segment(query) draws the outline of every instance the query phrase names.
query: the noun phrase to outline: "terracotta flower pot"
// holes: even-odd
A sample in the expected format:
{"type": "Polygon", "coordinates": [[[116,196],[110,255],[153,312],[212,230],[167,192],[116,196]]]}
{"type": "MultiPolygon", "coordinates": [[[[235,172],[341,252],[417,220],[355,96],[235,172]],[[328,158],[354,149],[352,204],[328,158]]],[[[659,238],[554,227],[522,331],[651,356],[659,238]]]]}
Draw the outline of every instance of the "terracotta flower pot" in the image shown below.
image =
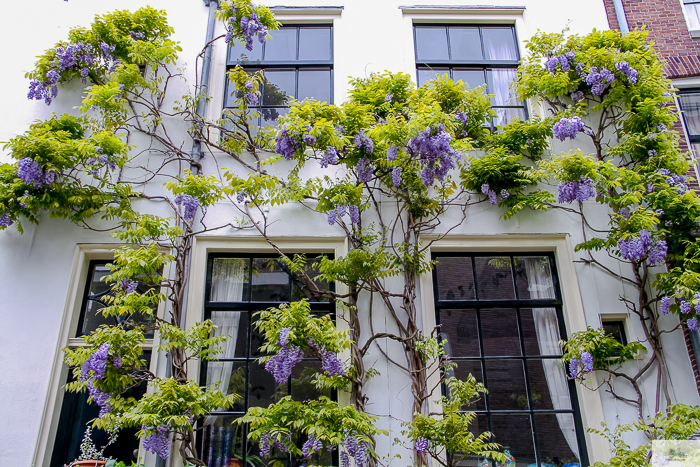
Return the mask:
{"type": "Polygon", "coordinates": [[[106,461],[96,460],[81,460],[79,461],[75,461],[69,465],[71,466],[69,467],[104,467],[106,463],[106,461]]]}
{"type": "Polygon", "coordinates": [[[233,458],[231,458],[227,460],[226,467],[242,467],[243,463],[242,464],[242,460],[233,458]]]}

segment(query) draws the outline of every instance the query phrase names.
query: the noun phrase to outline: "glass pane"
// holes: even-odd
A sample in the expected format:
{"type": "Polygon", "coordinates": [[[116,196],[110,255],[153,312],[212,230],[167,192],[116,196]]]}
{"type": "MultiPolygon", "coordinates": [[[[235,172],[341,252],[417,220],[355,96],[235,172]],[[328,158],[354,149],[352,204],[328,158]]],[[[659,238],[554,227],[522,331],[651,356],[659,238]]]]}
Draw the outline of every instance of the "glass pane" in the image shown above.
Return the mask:
{"type": "Polygon", "coordinates": [[[242,258],[213,258],[212,274],[210,296],[210,301],[215,302],[235,302],[248,301],[249,277],[249,270],[250,260],[242,258]]]}
{"type": "Polygon", "coordinates": [[[245,427],[241,425],[232,423],[239,416],[223,415],[213,415],[206,417],[202,431],[203,444],[202,451],[202,459],[208,467],[219,467],[238,466],[242,464],[245,436],[245,427]]]}
{"type": "Polygon", "coordinates": [[[685,4],[686,13],[690,24],[690,30],[696,30],[700,29],[700,4],[685,4]]]}
{"type": "Polygon", "coordinates": [[[248,51],[240,41],[233,41],[233,46],[229,47],[228,62],[249,61],[259,61],[262,57],[262,45],[259,41],[256,36],[253,41],[253,51],[248,51]]]}
{"type": "Polygon", "coordinates": [[[493,119],[493,123],[494,127],[507,124],[513,122],[516,118],[522,120],[526,120],[526,114],[524,108],[493,108],[497,115],[497,117],[493,119]]]}
{"type": "Polygon", "coordinates": [[[475,261],[477,276],[477,282],[478,296],[480,300],[505,299],[515,299],[510,257],[476,257],[475,261]]]}
{"type": "Polygon", "coordinates": [[[520,299],[552,299],[556,298],[552,272],[549,258],[545,256],[531,256],[529,257],[514,257],[514,264],[516,276],[516,285],[520,299]]]}
{"type": "Polygon", "coordinates": [[[216,336],[224,335],[229,336],[225,343],[222,344],[223,351],[217,354],[218,359],[246,358],[247,354],[247,342],[249,313],[236,312],[230,311],[213,311],[211,315],[211,320],[218,328],[215,333],[216,336]]]}
{"type": "Polygon", "coordinates": [[[263,301],[282,302],[289,301],[290,295],[290,276],[282,267],[278,260],[273,258],[256,258],[253,263],[252,290],[252,301],[263,301]]]}
{"type": "Polygon", "coordinates": [[[331,102],[331,73],[330,69],[299,69],[298,100],[302,100],[306,98],[314,98],[318,101],[327,103],[331,102]]]}
{"type": "MultiPolygon", "coordinates": [[[[477,414],[473,420],[469,425],[469,431],[476,437],[480,436],[483,433],[489,431],[487,417],[485,414],[477,414]]],[[[475,454],[465,458],[464,453],[458,452],[453,455],[457,466],[476,466],[481,467],[484,459],[483,457],[479,457],[475,454]]]]}
{"type": "Polygon", "coordinates": [[[263,128],[266,128],[277,124],[277,120],[282,116],[286,115],[290,110],[287,108],[261,108],[261,124],[263,128]]]}
{"type": "Polygon", "coordinates": [[[297,37],[297,27],[290,28],[281,28],[278,30],[269,32],[271,37],[268,37],[265,44],[264,61],[271,61],[275,60],[282,61],[292,61],[296,60],[297,37]]]}
{"type": "MultiPolygon", "coordinates": [[[[305,277],[301,274],[293,278],[293,300],[299,300],[305,298],[312,302],[326,302],[330,300],[327,298],[318,298],[307,286],[305,277]]],[[[318,290],[329,290],[330,288],[327,282],[315,279],[319,273],[320,274],[318,267],[320,260],[313,257],[307,257],[306,270],[306,274],[318,290]]]]}
{"type": "Polygon", "coordinates": [[[475,299],[472,257],[439,257],[437,266],[438,300],[470,300],[475,299]]]}
{"type": "Polygon", "coordinates": [[[449,27],[449,31],[451,58],[453,60],[469,61],[474,60],[483,60],[480,35],[478,27],[449,27]]]}
{"type": "Polygon", "coordinates": [[[299,60],[331,60],[331,28],[300,28],[299,45],[299,60]]]}
{"type": "MultiPolygon", "coordinates": [[[[321,466],[333,466],[332,454],[326,449],[322,449],[321,451],[310,454],[308,458],[304,458],[300,456],[293,455],[291,465],[294,467],[321,466]]],[[[305,435],[297,440],[296,445],[301,447],[305,442],[309,438],[305,435]]]]}
{"type": "Polygon", "coordinates": [[[439,68],[437,69],[418,69],[417,71],[418,81],[418,85],[421,86],[427,82],[434,79],[439,76],[445,75],[449,75],[449,69],[443,68],[439,68]]]}
{"type": "Polygon", "coordinates": [[[225,94],[225,100],[224,107],[234,107],[237,100],[240,96],[236,94],[235,89],[230,80],[231,79],[227,79],[226,89],[225,94]]]}
{"type": "Polygon", "coordinates": [[[446,341],[444,349],[447,355],[451,357],[480,357],[479,341],[476,314],[476,310],[443,310],[439,310],[441,340],[446,341]]]}
{"type": "Polygon", "coordinates": [[[700,93],[678,94],[683,117],[687,127],[688,133],[691,135],[700,135],[700,93]]]}
{"type": "Polygon", "coordinates": [[[264,75],[264,83],[262,101],[262,105],[272,105],[283,106],[288,104],[290,98],[295,96],[296,70],[272,70],[266,69],[264,75]]]}
{"type": "Polygon", "coordinates": [[[207,386],[220,382],[219,389],[225,394],[238,394],[240,397],[231,408],[219,408],[223,411],[245,411],[246,362],[217,361],[207,363],[207,367],[206,382],[207,386]]]}
{"type": "Polygon", "coordinates": [[[415,27],[415,34],[417,61],[419,62],[429,60],[445,60],[449,59],[448,54],[447,38],[446,27],[415,27]]]}
{"type": "Polygon", "coordinates": [[[105,294],[111,290],[111,285],[105,282],[105,277],[111,274],[111,272],[106,265],[95,265],[92,274],[89,292],[89,295],[93,296],[97,296],[105,294]]]}
{"type": "Polygon", "coordinates": [[[527,410],[529,406],[526,389],[523,365],[520,360],[486,360],[485,365],[489,403],[491,410],[527,410]]]}
{"type": "Polygon", "coordinates": [[[496,106],[524,106],[523,102],[518,100],[515,92],[510,86],[517,77],[517,69],[503,69],[491,69],[486,71],[488,84],[488,93],[494,95],[491,99],[492,104],[496,106]]]}
{"type": "MultiPolygon", "coordinates": [[[[453,72],[453,79],[456,81],[462,80],[468,88],[474,89],[478,87],[486,84],[485,74],[483,69],[454,69],[453,72]]],[[[484,86],[484,92],[486,92],[486,88],[484,86]]]]}
{"type": "Polygon", "coordinates": [[[485,309],[480,312],[483,348],[485,356],[519,356],[522,354],[520,344],[517,321],[516,309],[485,309]]]}
{"type": "Polygon", "coordinates": [[[101,303],[93,300],[88,300],[86,306],[82,329],[78,332],[78,337],[84,335],[88,335],[95,331],[101,325],[117,325],[117,320],[113,317],[108,317],[98,312],[100,310],[106,306],[101,303]]]}
{"type": "Polygon", "coordinates": [[[561,338],[561,334],[559,329],[557,316],[555,308],[539,308],[535,309],[520,309],[521,323],[526,354],[531,355],[538,355],[561,356],[561,350],[558,343],[561,338]]]}
{"type": "Polygon", "coordinates": [[[294,400],[301,401],[318,399],[320,396],[331,397],[331,389],[317,389],[313,382],[315,373],[322,373],[321,361],[305,360],[293,367],[291,379],[291,394],[294,400]]]}
{"type": "Polygon", "coordinates": [[[571,410],[571,403],[567,377],[564,372],[566,368],[556,359],[528,359],[527,363],[532,402],[534,410],[571,410]]]}
{"type": "Polygon", "coordinates": [[[606,334],[612,336],[616,340],[624,345],[627,343],[624,328],[624,323],[621,321],[611,321],[609,322],[603,322],[602,326],[606,334]]]}
{"type": "Polygon", "coordinates": [[[553,465],[561,465],[579,462],[578,453],[578,442],[574,422],[574,418],[572,414],[539,414],[534,416],[534,422],[537,433],[538,444],[541,458],[546,463],[553,465]]]}
{"type": "Polygon", "coordinates": [[[250,356],[256,358],[264,355],[260,348],[264,343],[264,339],[260,332],[257,329],[254,321],[251,325],[250,350],[250,356]]]}
{"type": "MultiPolygon", "coordinates": [[[[483,374],[480,360],[459,360],[452,362],[457,364],[454,370],[448,370],[446,377],[455,377],[462,381],[466,380],[469,374],[473,375],[477,382],[483,383],[483,374]]],[[[485,410],[485,400],[483,396],[470,404],[463,407],[463,410],[485,410]]]]}
{"type": "Polygon", "coordinates": [[[249,407],[266,407],[273,403],[277,402],[283,397],[287,395],[287,384],[277,384],[271,374],[265,370],[264,366],[255,362],[250,362],[250,377],[248,386],[249,390],[249,407]]]}
{"type": "Polygon", "coordinates": [[[482,31],[484,46],[484,54],[486,60],[518,60],[518,55],[512,28],[508,27],[504,28],[500,28],[484,27],[482,31]]]}
{"type": "Polygon", "coordinates": [[[535,462],[535,458],[533,438],[533,430],[529,415],[508,415],[494,414],[491,416],[492,430],[495,436],[494,441],[502,446],[502,452],[506,453],[506,450],[512,456],[516,466],[527,466],[535,462]]]}

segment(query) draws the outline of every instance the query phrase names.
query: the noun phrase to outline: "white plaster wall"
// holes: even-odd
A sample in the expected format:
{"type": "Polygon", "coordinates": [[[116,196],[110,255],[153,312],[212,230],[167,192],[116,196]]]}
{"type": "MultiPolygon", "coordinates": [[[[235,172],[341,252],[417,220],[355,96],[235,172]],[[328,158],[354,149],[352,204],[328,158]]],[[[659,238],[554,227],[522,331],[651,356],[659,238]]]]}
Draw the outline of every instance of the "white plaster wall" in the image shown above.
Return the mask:
{"type": "MultiPolygon", "coordinates": [[[[47,394],[48,380],[57,345],[59,327],[76,244],[110,242],[111,238],[77,228],[63,221],[47,220],[37,227],[29,226],[23,237],[12,228],[0,234],[0,316],[3,330],[0,340],[0,369],[5,376],[0,383],[0,430],[0,465],[30,466],[47,394]]],[[[0,116],[0,142],[23,132],[33,120],[47,118],[53,113],[74,112],[82,91],[78,83],[62,88],[52,107],[26,99],[28,83],[23,74],[32,69],[35,56],[65,37],[70,26],[89,24],[94,15],[118,9],[136,9],[146,3],[138,0],[37,0],[33,2],[4,2],[0,11],[6,20],[0,31],[0,63],[4,63],[0,100],[4,111],[0,116]]],[[[360,77],[387,70],[415,75],[411,19],[397,7],[411,4],[404,0],[287,0],[285,6],[336,5],[345,7],[334,19],[335,68],[335,103],[341,103],[348,91],[347,76],[360,77]]],[[[557,32],[568,26],[573,33],[608,28],[602,1],[550,0],[489,0],[489,5],[525,6],[525,14],[515,25],[524,55],[523,42],[538,30],[557,32]]],[[[582,240],[577,216],[559,211],[547,213],[525,212],[506,222],[499,219],[501,212],[484,203],[469,209],[467,219],[453,234],[570,233],[573,246],[582,240]]],[[[365,365],[374,364],[383,375],[369,382],[367,390],[373,403],[369,411],[381,416],[380,427],[400,432],[399,419],[406,419],[411,413],[411,397],[407,378],[373,349],[365,365]]],[[[194,60],[204,43],[207,13],[201,0],[151,0],[148,5],[167,10],[169,22],[175,29],[175,38],[182,44],[181,60],[189,65],[186,75],[189,82],[194,82],[194,60]]],[[[597,326],[603,313],[625,313],[617,298],[623,291],[623,285],[589,266],[576,264],[587,324],[597,326]]],[[[340,235],[340,230],[325,223],[325,216],[292,205],[273,209],[271,216],[281,221],[271,227],[271,235],[319,237],[340,235]]],[[[665,339],[672,379],[672,394],[676,401],[694,404],[700,403],[682,337],[679,333],[665,339]]],[[[609,423],[632,420],[635,410],[603,396],[606,419],[609,423]]],[[[212,89],[222,89],[224,46],[215,48],[213,78],[212,89]]],[[[212,224],[236,214],[229,206],[220,205],[209,212],[212,224]]],[[[472,0],[421,0],[421,4],[479,5],[472,0]]],[[[407,454],[392,446],[388,438],[378,448],[384,454],[407,454]]],[[[400,357],[401,348],[393,343],[380,343],[393,356],[400,357]]],[[[596,213],[603,226],[606,213],[599,207],[587,204],[586,209],[596,213]]],[[[219,94],[212,101],[210,112],[216,114],[222,100],[219,94]]],[[[585,145],[578,139],[570,145],[557,145],[557,151],[585,145]]],[[[644,386],[647,393],[655,391],[653,378],[644,386]]],[[[433,17],[445,20],[460,18],[439,13],[433,17]]],[[[457,219],[456,214],[447,214],[444,226],[457,219]]],[[[220,235],[252,234],[248,232],[221,231],[220,235]]],[[[674,318],[670,316],[663,325],[672,328],[674,318]]],[[[234,168],[234,164],[220,159],[221,166],[234,168]]],[[[383,317],[379,316],[374,325],[385,326],[383,317]]],[[[204,162],[213,171],[212,158],[204,162]]],[[[263,3],[278,5],[280,1],[270,0],[263,3]]],[[[293,19],[300,21],[304,15],[300,12],[293,19]]]]}

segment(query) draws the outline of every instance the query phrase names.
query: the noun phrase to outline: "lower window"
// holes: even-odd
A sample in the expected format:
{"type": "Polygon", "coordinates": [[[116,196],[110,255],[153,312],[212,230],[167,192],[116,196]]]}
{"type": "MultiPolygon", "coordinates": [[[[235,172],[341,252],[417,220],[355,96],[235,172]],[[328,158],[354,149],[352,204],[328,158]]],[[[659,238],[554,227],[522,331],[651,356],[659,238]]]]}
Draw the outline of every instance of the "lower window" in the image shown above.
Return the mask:
{"type": "Polygon", "coordinates": [[[471,427],[475,435],[489,430],[496,437],[492,439],[510,453],[517,465],[561,466],[568,464],[588,466],[588,462],[573,381],[568,380],[565,369],[559,362],[562,353],[557,342],[565,336],[562,305],[553,255],[540,253],[511,255],[489,254],[445,254],[432,255],[437,264],[433,272],[436,312],[446,353],[457,366],[451,375],[463,380],[470,373],[488,389],[488,394],[465,409],[477,415],[471,427]]]}

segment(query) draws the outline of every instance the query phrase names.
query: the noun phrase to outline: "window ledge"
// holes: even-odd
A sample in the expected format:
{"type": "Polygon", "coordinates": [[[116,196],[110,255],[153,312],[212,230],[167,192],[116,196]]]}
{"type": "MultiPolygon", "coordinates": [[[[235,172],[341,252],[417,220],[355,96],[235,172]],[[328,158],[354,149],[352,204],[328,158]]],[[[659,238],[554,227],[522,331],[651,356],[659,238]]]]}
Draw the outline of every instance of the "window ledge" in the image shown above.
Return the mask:
{"type": "Polygon", "coordinates": [[[700,29],[691,30],[693,29],[689,30],[691,37],[696,38],[700,38],[700,29]]]}
{"type": "Polygon", "coordinates": [[[307,15],[340,15],[345,7],[342,6],[270,6],[269,9],[276,15],[294,15],[298,14],[307,15]]]}
{"type": "MultiPolygon", "coordinates": [[[[69,338],[67,347],[70,348],[86,347],[89,345],[85,343],[84,338],[78,337],[80,338],[69,338]]],[[[153,339],[145,339],[142,345],[143,350],[152,350],[153,346],[153,339]]]]}
{"type": "Polygon", "coordinates": [[[526,6],[500,6],[478,5],[412,5],[410,6],[399,6],[399,8],[405,14],[464,14],[464,13],[489,15],[490,14],[502,14],[506,15],[521,14],[525,11],[526,6]]]}

